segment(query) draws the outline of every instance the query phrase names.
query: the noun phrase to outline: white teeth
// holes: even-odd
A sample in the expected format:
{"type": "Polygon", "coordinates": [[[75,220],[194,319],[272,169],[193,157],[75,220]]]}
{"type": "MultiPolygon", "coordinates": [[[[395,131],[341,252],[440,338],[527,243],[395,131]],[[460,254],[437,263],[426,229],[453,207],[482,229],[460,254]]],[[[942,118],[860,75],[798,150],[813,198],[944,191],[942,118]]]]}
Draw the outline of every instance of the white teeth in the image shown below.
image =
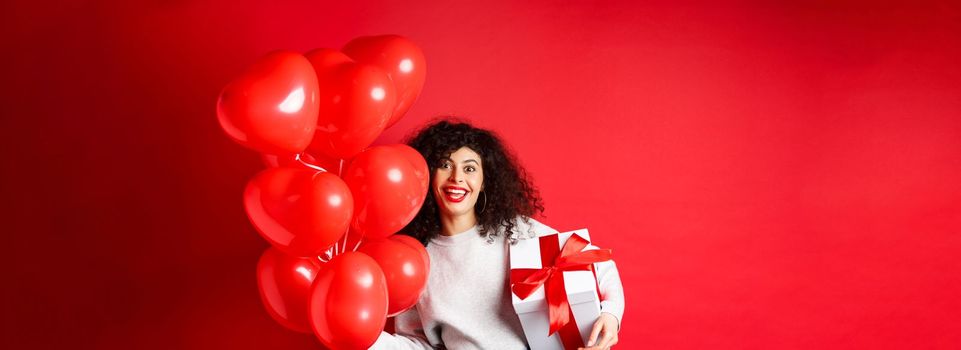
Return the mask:
{"type": "Polygon", "coordinates": [[[454,199],[458,199],[462,198],[466,195],[467,191],[465,190],[457,189],[449,188],[451,189],[446,189],[445,191],[448,195],[450,197],[454,199]]]}

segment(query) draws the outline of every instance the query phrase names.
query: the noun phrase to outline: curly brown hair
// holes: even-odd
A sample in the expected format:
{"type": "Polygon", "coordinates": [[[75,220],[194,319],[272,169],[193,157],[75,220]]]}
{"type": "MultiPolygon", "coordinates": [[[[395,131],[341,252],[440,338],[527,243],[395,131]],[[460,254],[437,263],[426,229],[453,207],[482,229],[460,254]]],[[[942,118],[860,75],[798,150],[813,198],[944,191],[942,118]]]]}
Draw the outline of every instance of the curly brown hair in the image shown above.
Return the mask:
{"type": "MultiPolygon", "coordinates": [[[[455,117],[443,117],[430,123],[411,137],[406,143],[422,154],[430,169],[430,184],[434,182],[435,172],[451,154],[462,147],[468,147],[480,156],[483,169],[483,181],[486,200],[481,210],[475,206],[480,234],[491,242],[501,232],[506,232],[508,241],[516,243],[515,221],[520,216],[527,220],[536,214],[543,215],[544,208],[542,199],[528,174],[511,152],[494,132],[476,127],[455,117]]],[[[439,209],[432,188],[417,215],[401,232],[417,239],[426,245],[432,238],[442,233],[439,209]]]]}

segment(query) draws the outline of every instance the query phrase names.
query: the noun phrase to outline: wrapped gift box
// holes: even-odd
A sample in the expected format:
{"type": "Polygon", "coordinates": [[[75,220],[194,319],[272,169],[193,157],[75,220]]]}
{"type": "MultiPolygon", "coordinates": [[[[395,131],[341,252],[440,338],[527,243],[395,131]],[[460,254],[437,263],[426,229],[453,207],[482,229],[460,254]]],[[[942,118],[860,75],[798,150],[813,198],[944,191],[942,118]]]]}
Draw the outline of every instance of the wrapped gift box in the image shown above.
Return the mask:
{"type": "MultiPolygon", "coordinates": [[[[571,242],[573,246],[585,246],[578,252],[585,252],[599,249],[589,244],[590,238],[587,229],[573,231],[538,237],[537,239],[525,239],[510,247],[510,256],[512,295],[513,306],[520,319],[526,337],[531,349],[560,349],[584,346],[587,342],[592,328],[600,313],[600,304],[597,281],[592,264],[581,264],[573,270],[560,267],[551,273],[562,274],[563,283],[557,282],[553,284],[555,288],[562,285],[569,305],[569,309],[570,323],[553,334],[550,334],[550,315],[547,297],[547,289],[551,288],[552,283],[545,283],[524,298],[525,292],[518,292],[518,283],[535,269],[544,270],[545,264],[556,267],[557,257],[564,255],[564,245],[575,235],[581,237],[571,242]]],[[[593,252],[593,255],[606,256],[600,260],[595,257],[595,262],[610,259],[610,250],[602,252],[593,252]]]]}

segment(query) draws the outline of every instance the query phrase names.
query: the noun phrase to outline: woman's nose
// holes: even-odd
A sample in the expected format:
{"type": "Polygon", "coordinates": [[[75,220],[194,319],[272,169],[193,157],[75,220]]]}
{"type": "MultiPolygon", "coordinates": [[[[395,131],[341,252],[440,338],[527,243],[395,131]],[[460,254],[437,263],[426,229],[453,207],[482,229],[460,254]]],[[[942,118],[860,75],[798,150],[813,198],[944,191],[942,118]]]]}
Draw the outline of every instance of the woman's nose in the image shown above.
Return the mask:
{"type": "Polygon", "coordinates": [[[451,182],[455,182],[455,183],[463,181],[461,172],[455,169],[456,170],[452,171],[449,179],[451,182]]]}

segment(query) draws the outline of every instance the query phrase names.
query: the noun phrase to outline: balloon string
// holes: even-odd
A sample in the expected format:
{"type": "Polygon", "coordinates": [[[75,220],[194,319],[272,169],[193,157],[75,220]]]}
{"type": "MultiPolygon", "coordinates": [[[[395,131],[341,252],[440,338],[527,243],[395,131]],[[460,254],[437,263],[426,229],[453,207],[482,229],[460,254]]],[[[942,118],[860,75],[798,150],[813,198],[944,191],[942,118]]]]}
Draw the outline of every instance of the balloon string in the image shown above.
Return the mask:
{"type": "Polygon", "coordinates": [[[357,242],[353,248],[352,251],[356,251],[357,249],[361,245],[361,241],[363,237],[361,237],[357,242]]]}
{"type": "MultiPolygon", "coordinates": [[[[343,243],[341,253],[345,252],[347,251],[348,243],[348,238],[350,230],[349,225],[348,226],[348,227],[344,234],[343,241],[343,243]]],[[[342,179],[344,161],[345,160],[341,159],[339,161],[338,174],[342,179]]],[[[356,246],[355,248],[350,251],[356,251],[356,246]]]]}
{"type": "Polygon", "coordinates": [[[327,172],[327,170],[321,167],[307,162],[301,158],[301,153],[300,155],[299,153],[295,155],[295,160],[307,167],[312,169],[324,172],[327,172]]]}
{"type": "Polygon", "coordinates": [[[333,258],[333,247],[331,247],[326,250],[323,255],[318,256],[318,258],[321,262],[326,263],[333,258]]]}

